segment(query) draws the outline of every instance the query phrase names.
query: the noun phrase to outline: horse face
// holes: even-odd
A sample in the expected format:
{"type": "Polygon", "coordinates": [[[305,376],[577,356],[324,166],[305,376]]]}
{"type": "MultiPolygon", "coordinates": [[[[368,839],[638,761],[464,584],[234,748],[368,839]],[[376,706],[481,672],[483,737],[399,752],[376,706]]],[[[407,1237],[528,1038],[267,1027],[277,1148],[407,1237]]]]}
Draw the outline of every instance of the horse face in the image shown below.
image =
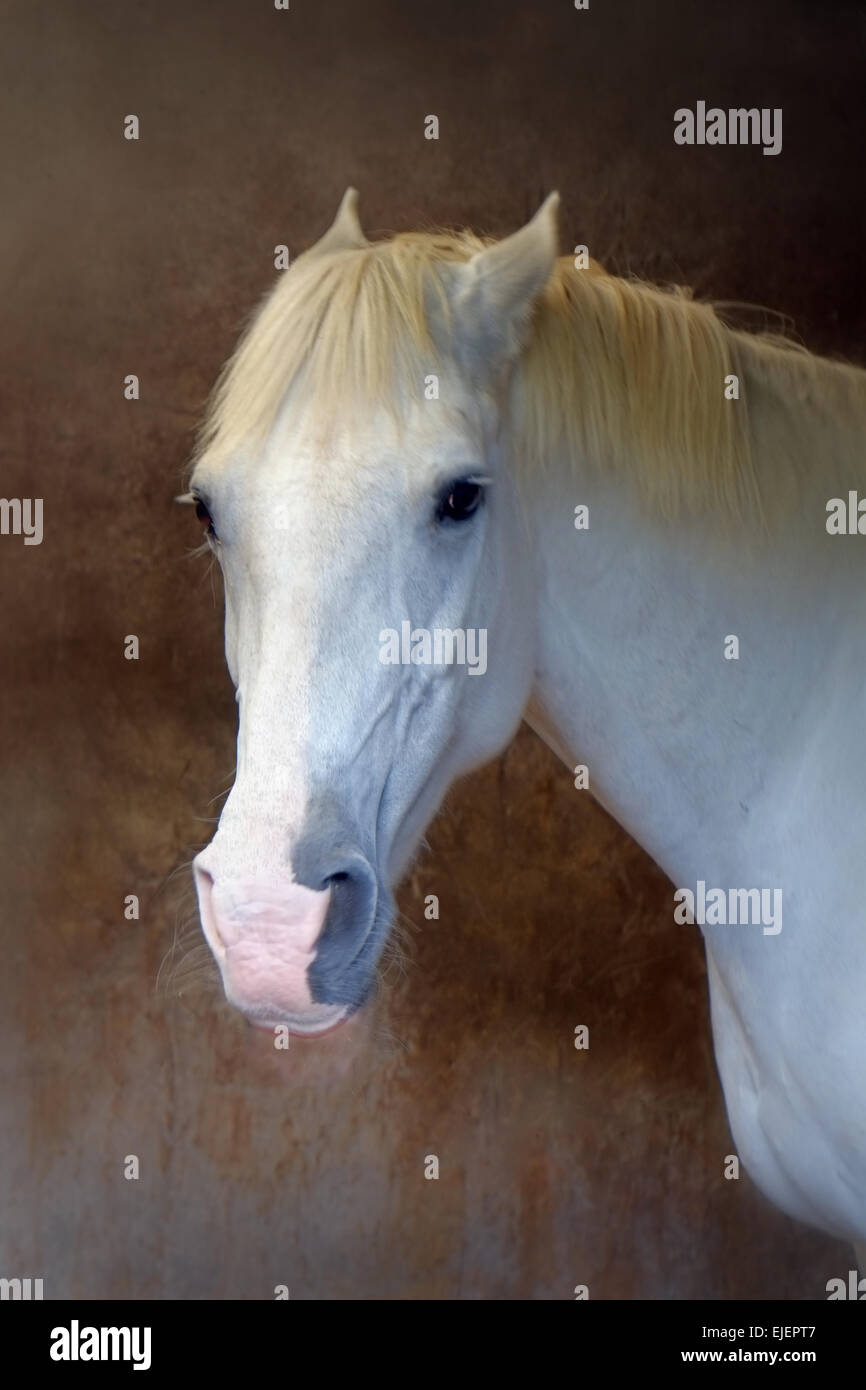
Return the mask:
{"type": "MultiPolygon", "coordinates": [[[[254,1021],[313,1035],[349,1017],[367,999],[393,915],[392,890],[453,778],[496,753],[511,737],[525,704],[533,671],[532,583],[517,500],[496,452],[499,422],[492,374],[481,380],[478,363],[495,357],[491,344],[510,335],[508,315],[472,311],[472,294],[489,292],[488,279],[469,263],[455,272],[456,320],[480,325],[462,344],[441,344],[450,364],[437,401],[418,400],[394,415],[377,409],[329,431],[327,449],[318,442],[311,406],[291,390],[265,447],[238,451],[218,467],[204,459],[191,482],[225,578],[227,658],[239,705],[237,776],[212,843],[193,861],[203,929],[220,967],[227,998],[254,1021]]],[[[529,275],[514,278],[500,243],[492,274],[524,311],[529,275]]],[[[543,228],[544,256],[523,244],[539,264],[550,259],[551,232],[543,228]]]]}
{"type": "Polygon", "coordinates": [[[237,777],[213,841],[194,863],[204,933],[219,961],[228,998],[253,1019],[315,1033],[343,1019],[366,999],[393,914],[391,891],[453,778],[497,752],[513,733],[526,699],[533,663],[531,622],[520,597],[531,590],[515,497],[484,445],[485,428],[467,412],[418,410],[399,436],[384,416],[353,432],[328,458],[284,438],[262,456],[192,481],[214,531],[226,592],[226,653],[239,704],[237,777]]]}

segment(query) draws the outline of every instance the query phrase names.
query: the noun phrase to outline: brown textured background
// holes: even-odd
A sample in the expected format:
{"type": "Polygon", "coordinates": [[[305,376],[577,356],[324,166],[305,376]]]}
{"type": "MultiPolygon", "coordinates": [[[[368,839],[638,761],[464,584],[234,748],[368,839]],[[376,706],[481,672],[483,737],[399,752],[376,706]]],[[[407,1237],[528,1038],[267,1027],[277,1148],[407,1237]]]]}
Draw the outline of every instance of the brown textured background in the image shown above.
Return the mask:
{"type": "Polygon", "coordinates": [[[455,789],[402,895],[402,955],[390,958],[381,999],[356,1030],[278,1054],[221,1002],[210,972],[160,966],[192,907],[184,862],[207,837],[233,768],[234,705],[222,655],[220,609],[188,515],[170,505],[199,407],[246,314],[271,282],[274,244],[300,250],[325,228],[347,183],[359,186],[367,234],[437,222],[502,234],[517,227],[552,186],[562,191],[562,248],[582,242],[615,269],[686,282],[721,299],[758,301],[791,314],[808,346],[857,358],[862,348],[862,30],[854,4],[593,2],[585,14],[568,4],[293,0],[289,14],[239,0],[92,0],[77,6],[49,0],[0,8],[4,290],[0,351],[3,495],[45,498],[44,545],[0,537],[2,774],[0,814],[2,1125],[0,1275],[44,1277],[46,1297],[267,1298],[284,1282],[294,1298],[568,1298],[584,1282],[594,1298],[822,1298],[826,1279],[849,1268],[847,1248],[785,1220],[749,1184],[721,1178],[731,1143],[711,1053],[701,943],[673,926],[666,881],[526,730],[499,761],[455,789]],[[711,103],[784,107],[784,153],[768,159],[756,149],[678,149],[672,139],[674,108],[711,103]],[[424,894],[441,895],[440,922],[423,920],[424,894]],[[141,921],[123,920],[125,894],[141,895],[141,921]],[[591,1051],[573,1050],[575,1024],[591,1026],[591,1051]],[[124,634],[140,635],[141,660],[123,660],[124,634]],[[124,115],[141,117],[140,142],[122,139],[124,115]],[[141,376],[141,401],[123,400],[126,373],[141,376]],[[424,115],[441,118],[439,143],[422,139],[424,115]],[[440,1156],[440,1181],[423,1180],[425,1154],[440,1156]],[[140,1181],[123,1180],[123,1157],[140,1156],[140,1181]]]}

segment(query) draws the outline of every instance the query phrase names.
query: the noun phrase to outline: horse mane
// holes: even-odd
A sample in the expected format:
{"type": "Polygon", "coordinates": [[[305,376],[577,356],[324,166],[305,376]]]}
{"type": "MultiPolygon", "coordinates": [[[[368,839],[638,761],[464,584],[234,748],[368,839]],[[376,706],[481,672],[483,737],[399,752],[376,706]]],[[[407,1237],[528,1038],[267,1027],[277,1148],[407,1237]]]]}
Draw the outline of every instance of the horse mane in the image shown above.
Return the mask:
{"type": "MultiPolygon", "coordinates": [[[[515,468],[532,471],[565,451],[583,466],[622,469],[653,509],[667,516],[714,509],[730,515],[761,514],[764,506],[750,419],[751,396],[767,392],[790,404],[813,402],[831,416],[856,414],[860,432],[866,415],[866,371],[820,358],[779,335],[741,333],[727,324],[717,305],[696,301],[681,287],[663,288],[610,275],[594,261],[581,270],[563,256],[536,305],[510,388],[508,434],[515,468]],[[739,399],[725,399],[725,378],[738,378],[739,399]]],[[[433,316],[449,321],[448,268],[493,243],[472,233],[438,231],[400,234],[361,248],[301,255],[265,299],[220,376],[200,433],[196,456],[223,457],[269,436],[288,392],[300,380],[323,420],[333,420],[348,410],[382,403],[398,413],[401,403],[420,396],[425,376],[442,364],[429,322],[433,316]]],[[[802,449],[802,431],[790,430],[791,450],[802,449]]],[[[812,453],[799,459],[803,475],[815,464],[812,453]]]]}

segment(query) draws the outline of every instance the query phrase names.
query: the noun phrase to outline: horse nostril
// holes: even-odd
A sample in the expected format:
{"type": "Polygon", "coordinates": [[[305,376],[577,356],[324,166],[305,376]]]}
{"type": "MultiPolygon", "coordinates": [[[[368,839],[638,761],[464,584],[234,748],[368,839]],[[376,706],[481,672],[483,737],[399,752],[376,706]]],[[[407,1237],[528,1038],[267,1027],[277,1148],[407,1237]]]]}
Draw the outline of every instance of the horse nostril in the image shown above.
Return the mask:
{"type": "Polygon", "coordinates": [[[322,890],[333,890],[342,885],[351,885],[354,881],[353,874],[349,871],[344,871],[340,870],[326,876],[323,880],[321,886],[322,890]]]}

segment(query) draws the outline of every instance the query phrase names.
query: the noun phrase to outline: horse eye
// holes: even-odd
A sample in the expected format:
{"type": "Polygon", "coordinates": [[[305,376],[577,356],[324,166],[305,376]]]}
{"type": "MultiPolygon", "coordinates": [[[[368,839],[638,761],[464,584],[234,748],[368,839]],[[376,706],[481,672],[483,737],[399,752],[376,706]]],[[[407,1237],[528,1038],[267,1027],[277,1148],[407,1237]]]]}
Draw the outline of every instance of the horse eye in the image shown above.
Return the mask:
{"type": "Polygon", "coordinates": [[[211,515],[206,505],[201,499],[197,499],[195,506],[195,513],[198,519],[202,524],[207,534],[216,539],[216,534],[211,515]]]}
{"type": "Polygon", "coordinates": [[[480,484],[469,481],[458,481],[450,486],[439,509],[439,520],[464,521],[471,517],[477,510],[483,498],[483,489],[480,484]]]}

